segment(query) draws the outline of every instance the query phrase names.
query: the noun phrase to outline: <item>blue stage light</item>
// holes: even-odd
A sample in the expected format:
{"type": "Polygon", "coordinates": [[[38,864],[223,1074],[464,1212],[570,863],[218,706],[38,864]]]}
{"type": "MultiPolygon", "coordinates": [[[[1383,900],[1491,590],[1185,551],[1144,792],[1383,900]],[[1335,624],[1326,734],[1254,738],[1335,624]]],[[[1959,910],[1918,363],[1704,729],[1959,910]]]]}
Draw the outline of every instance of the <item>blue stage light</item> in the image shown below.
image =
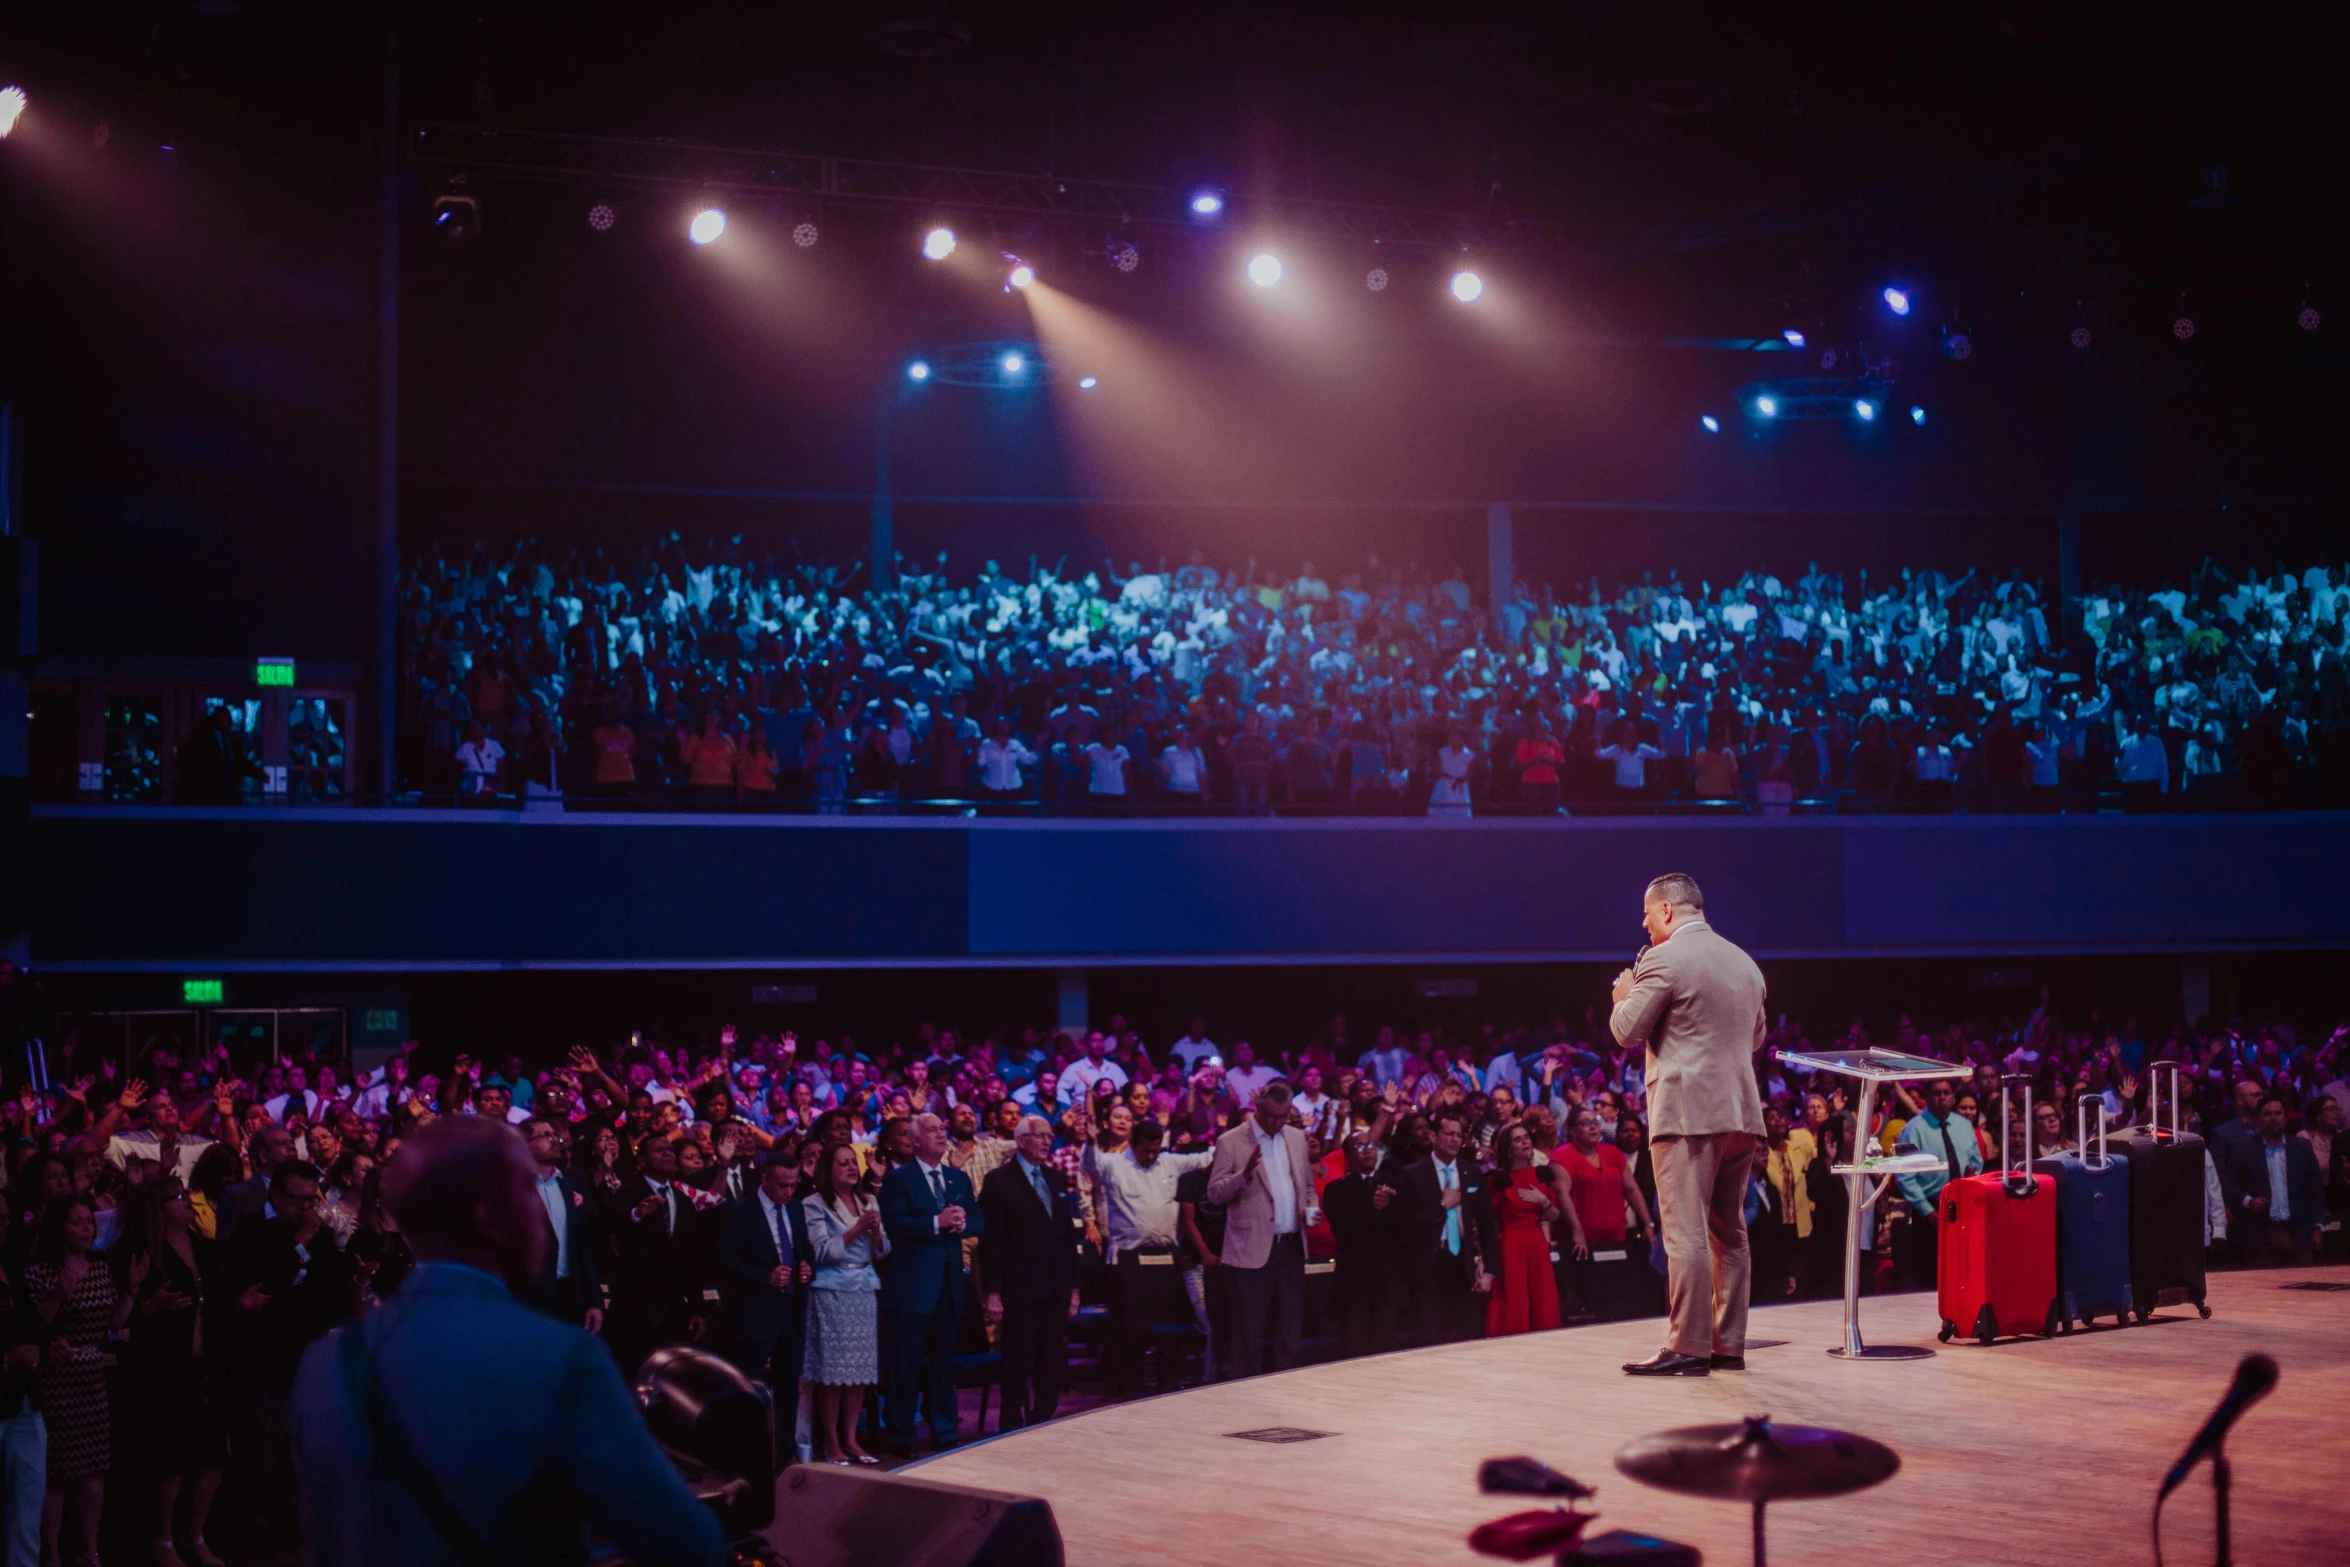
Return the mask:
{"type": "Polygon", "coordinates": [[[1911,311],[1911,298],[1909,292],[1897,286],[1887,286],[1881,294],[1887,308],[1897,316],[1906,317],[1911,311]]]}
{"type": "Polygon", "coordinates": [[[1910,410],[1910,416],[1914,424],[1922,427],[1927,421],[1927,412],[1921,405],[1913,405],[1910,410]]]}
{"type": "Polygon", "coordinates": [[[931,368],[926,361],[917,359],[908,365],[906,373],[910,381],[921,383],[929,379],[932,373],[931,368]]]}
{"type": "Polygon", "coordinates": [[[1025,357],[1017,351],[1004,353],[998,362],[1006,375],[1019,375],[1024,371],[1026,363],[1025,357]]]}
{"type": "Polygon", "coordinates": [[[1767,394],[1756,397],[1754,404],[1755,413],[1764,418],[1774,418],[1778,411],[1778,404],[1776,398],[1767,394]]]}
{"type": "Polygon", "coordinates": [[[727,220],[724,211],[713,207],[701,210],[690,220],[688,233],[692,242],[697,245],[707,245],[718,239],[725,231],[727,220]]]}
{"type": "Polygon", "coordinates": [[[1718,433],[1720,428],[1719,420],[1713,414],[1703,414],[1699,421],[1703,429],[1708,433],[1718,433]]]}
{"type": "Polygon", "coordinates": [[[1094,389],[1098,384],[1098,377],[1089,375],[1081,378],[1078,383],[1080,389],[1094,389]]]}
{"type": "Polygon", "coordinates": [[[1802,349],[1807,346],[1807,338],[1805,333],[1797,328],[1791,327],[1783,330],[1782,337],[1791,349],[1802,349]]]}
{"type": "Polygon", "coordinates": [[[1863,422],[1873,422],[1877,411],[1873,402],[1865,399],[1859,399],[1854,402],[1854,414],[1863,422]]]}
{"type": "Polygon", "coordinates": [[[1188,203],[1190,213],[1197,219],[1212,220],[1222,216],[1226,203],[1223,193],[1213,188],[1203,188],[1194,192],[1188,203]]]}

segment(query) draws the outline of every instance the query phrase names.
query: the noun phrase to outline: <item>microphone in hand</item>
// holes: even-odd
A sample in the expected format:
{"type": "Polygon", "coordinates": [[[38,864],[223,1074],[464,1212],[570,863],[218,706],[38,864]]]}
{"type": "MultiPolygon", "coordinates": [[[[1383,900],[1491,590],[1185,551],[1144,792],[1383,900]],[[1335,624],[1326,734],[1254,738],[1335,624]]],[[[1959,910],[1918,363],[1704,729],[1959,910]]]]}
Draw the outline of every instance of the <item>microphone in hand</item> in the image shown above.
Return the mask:
{"type": "Polygon", "coordinates": [[[2164,1498],[2177,1488],[2200,1461],[2216,1452],[2237,1419],[2255,1402],[2274,1388],[2279,1376],[2277,1363],[2267,1354],[2256,1353],[2245,1357],[2238,1367],[2229,1392],[2201,1428],[2188,1449],[2166,1475],[2159,1494],[2164,1498]]]}

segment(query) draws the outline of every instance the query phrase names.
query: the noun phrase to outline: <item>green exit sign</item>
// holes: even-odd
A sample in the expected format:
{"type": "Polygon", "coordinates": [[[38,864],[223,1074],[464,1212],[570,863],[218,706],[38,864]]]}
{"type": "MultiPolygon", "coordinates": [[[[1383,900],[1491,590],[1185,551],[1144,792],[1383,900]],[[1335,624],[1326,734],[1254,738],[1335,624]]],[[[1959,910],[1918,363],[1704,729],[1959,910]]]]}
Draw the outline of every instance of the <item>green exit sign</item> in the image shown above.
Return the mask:
{"type": "Polygon", "coordinates": [[[291,658],[258,658],[255,667],[255,685],[266,688],[292,688],[295,684],[295,660],[291,658]]]}
{"type": "Polygon", "coordinates": [[[224,981],[218,978],[187,978],[182,981],[182,995],[184,1004],[201,1006],[222,1004],[224,997],[224,981]]]}
{"type": "Polygon", "coordinates": [[[396,1009],[367,1009],[363,1016],[363,1031],[369,1033],[397,1033],[400,1028],[400,1012],[396,1009]]]}

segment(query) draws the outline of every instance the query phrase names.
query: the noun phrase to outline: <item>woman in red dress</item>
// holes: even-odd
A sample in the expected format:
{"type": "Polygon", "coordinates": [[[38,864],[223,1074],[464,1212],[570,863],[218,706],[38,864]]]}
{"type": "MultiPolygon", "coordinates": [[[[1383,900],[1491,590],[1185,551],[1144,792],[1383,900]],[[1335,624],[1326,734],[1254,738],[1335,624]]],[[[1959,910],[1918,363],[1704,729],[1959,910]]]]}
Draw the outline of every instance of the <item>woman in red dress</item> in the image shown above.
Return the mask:
{"type": "Polygon", "coordinates": [[[1549,1223],[1563,1211],[1574,1228],[1578,1246],[1582,1236],[1572,1208],[1558,1202],[1550,1168],[1536,1166],[1532,1137],[1521,1123],[1505,1129],[1500,1142],[1499,1168],[1490,1184],[1499,1237],[1500,1264],[1488,1308],[1487,1336],[1499,1336],[1558,1328],[1560,1324],[1559,1296],[1550,1253],[1549,1223]]]}

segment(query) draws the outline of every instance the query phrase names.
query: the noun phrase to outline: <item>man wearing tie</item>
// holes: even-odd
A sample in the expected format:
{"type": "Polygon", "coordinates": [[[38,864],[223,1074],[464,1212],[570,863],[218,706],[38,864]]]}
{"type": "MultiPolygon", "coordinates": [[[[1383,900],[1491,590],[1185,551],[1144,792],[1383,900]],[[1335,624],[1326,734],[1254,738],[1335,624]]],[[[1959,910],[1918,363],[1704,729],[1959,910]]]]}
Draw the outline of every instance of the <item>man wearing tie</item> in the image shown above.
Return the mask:
{"type": "Polygon", "coordinates": [[[805,1290],[814,1273],[804,1210],[793,1198],[799,1175],[797,1155],[778,1151],[768,1154],[752,1194],[725,1210],[717,1250],[720,1285],[729,1305],[735,1363],[748,1374],[767,1382],[773,1393],[779,1453],[795,1450],[801,1356],[804,1340],[805,1290]]]}
{"type": "Polygon", "coordinates": [[[1050,1123],[1038,1115],[1021,1118],[1014,1132],[1015,1156],[987,1173],[978,1200],[985,1222],[977,1245],[987,1319],[1000,1325],[1003,1431],[1050,1420],[1056,1410],[1066,1364],[1067,1322],[1077,1303],[1078,1232],[1066,1175],[1049,1163],[1054,1134],[1050,1123]]]}
{"type": "Polygon", "coordinates": [[[940,1117],[924,1113],[912,1121],[913,1159],[890,1170],[881,1187],[879,1209],[892,1255],[881,1293],[892,1331],[885,1404],[886,1429],[892,1445],[907,1457],[914,1452],[916,1401],[919,1396],[938,1449],[954,1447],[960,1430],[954,1357],[967,1294],[962,1238],[985,1236],[985,1221],[966,1174],[944,1163],[949,1138],[940,1117]]]}
{"type": "Polygon", "coordinates": [[[1400,1280],[1406,1296],[1403,1327],[1424,1345],[1454,1342],[1483,1336],[1487,1299],[1494,1282],[1487,1259],[1499,1257],[1498,1232],[1476,1155],[1466,1152],[1466,1118],[1459,1109],[1439,1109],[1431,1120],[1432,1152],[1400,1173],[1393,1202],[1399,1209],[1400,1280]]]}
{"type": "Polygon", "coordinates": [[[632,1378],[646,1355],[662,1345],[700,1339],[703,1329],[699,1282],[694,1276],[689,1228],[694,1213],[689,1199],[676,1187],[677,1157],[673,1143],[650,1136],[639,1151],[643,1171],[622,1184],[615,1198],[619,1263],[606,1335],[625,1378],[632,1378]]]}

